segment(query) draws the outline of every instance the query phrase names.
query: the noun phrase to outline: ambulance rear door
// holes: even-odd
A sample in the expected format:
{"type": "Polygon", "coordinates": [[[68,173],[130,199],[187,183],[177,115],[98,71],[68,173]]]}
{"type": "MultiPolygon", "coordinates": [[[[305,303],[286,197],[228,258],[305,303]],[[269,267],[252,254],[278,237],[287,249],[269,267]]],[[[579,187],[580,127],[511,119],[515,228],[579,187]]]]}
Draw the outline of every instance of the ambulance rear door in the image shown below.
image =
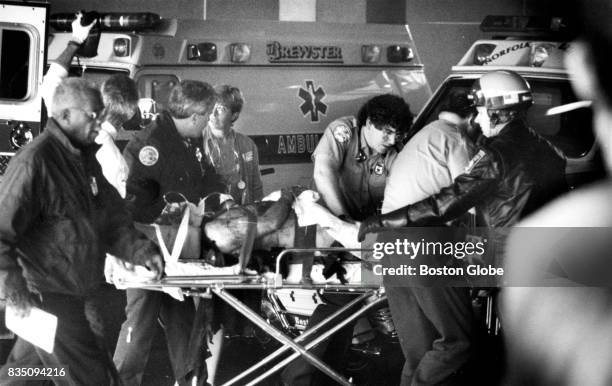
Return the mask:
{"type": "Polygon", "coordinates": [[[32,2],[0,1],[0,174],[3,174],[10,158],[19,148],[33,139],[42,130],[40,125],[42,110],[39,90],[42,80],[45,61],[48,9],[49,5],[45,3],[32,2]]]}

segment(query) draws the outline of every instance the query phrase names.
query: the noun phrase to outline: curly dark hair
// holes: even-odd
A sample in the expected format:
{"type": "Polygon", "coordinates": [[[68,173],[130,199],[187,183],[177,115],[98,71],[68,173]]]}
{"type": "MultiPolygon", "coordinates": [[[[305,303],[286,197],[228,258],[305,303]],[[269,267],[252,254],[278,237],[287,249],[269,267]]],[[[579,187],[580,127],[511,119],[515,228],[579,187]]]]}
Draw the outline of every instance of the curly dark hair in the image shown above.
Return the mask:
{"type": "Polygon", "coordinates": [[[388,125],[396,129],[398,133],[406,133],[411,127],[413,119],[413,115],[408,104],[400,96],[389,94],[385,94],[376,96],[367,101],[360,109],[358,113],[357,120],[358,127],[363,127],[368,119],[372,124],[378,128],[383,126],[388,125]]]}

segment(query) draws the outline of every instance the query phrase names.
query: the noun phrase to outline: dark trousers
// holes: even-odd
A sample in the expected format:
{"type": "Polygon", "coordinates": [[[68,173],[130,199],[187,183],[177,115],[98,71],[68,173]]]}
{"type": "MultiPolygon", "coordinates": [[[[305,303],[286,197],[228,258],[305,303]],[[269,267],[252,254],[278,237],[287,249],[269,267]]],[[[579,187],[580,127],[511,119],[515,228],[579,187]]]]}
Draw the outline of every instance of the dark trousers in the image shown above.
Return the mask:
{"type": "Polygon", "coordinates": [[[397,287],[387,286],[386,291],[391,312],[405,358],[405,363],[402,373],[401,385],[456,385],[457,373],[469,360],[471,353],[471,342],[473,338],[473,319],[469,289],[457,287],[397,287]]]}
{"type": "Polygon", "coordinates": [[[110,385],[112,379],[116,379],[116,371],[110,357],[110,352],[105,348],[104,339],[104,329],[98,309],[93,299],[85,299],[68,295],[49,293],[43,293],[40,308],[56,316],[58,320],[53,353],[50,354],[22,339],[18,338],[6,363],[0,371],[0,385],[42,385],[46,381],[25,381],[8,377],[7,373],[8,367],[30,367],[34,366],[55,367],[67,367],[68,377],[59,379],[54,382],[60,385],[110,385]]]}
{"type": "Polygon", "coordinates": [[[113,359],[125,386],[141,385],[155,333],[156,326],[158,319],[164,330],[171,363],[175,378],[180,385],[191,385],[191,378],[197,375],[199,384],[206,382],[205,347],[205,342],[202,335],[192,336],[194,329],[195,308],[192,298],[181,302],[162,292],[136,289],[127,289],[126,321],[122,325],[113,359]]]}
{"type": "MultiPolygon", "coordinates": [[[[341,373],[343,369],[353,334],[354,323],[350,323],[335,334],[310,350],[309,352],[321,359],[332,368],[341,373]]],[[[284,385],[295,386],[309,386],[336,385],[338,384],[325,374],[320,371],[303,358],[299,357],[287,365],[281,374],[281,378],[284,385]]],[[[316,307],[308,323],[307,330],[312,326],[318,323],[338,310],[341,306],[336,304],[346,304],[355,297],[350,296],[337,295],[329,295],[327,299],[332,298],[333,304],[323,304],[316,307]]],[[[323,328],[320,333],[314,334],[317,336],[328,330],[337,323],[332,322],[327,328],[323,328]]],[[[299,344],[304,345],[313,340],[314,336],[299,344]]]]}

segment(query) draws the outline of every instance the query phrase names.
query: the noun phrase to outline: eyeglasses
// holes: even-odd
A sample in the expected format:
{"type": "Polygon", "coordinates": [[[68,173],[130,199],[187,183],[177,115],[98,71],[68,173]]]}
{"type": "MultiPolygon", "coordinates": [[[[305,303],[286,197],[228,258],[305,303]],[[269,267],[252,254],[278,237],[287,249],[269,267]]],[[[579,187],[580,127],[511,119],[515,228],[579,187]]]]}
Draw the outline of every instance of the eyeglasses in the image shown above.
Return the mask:
{"type": "Polygon", "coordinates": [[[99,123],[101,122],[99,118],[99,114],[95,112],[89,112],[83,109],[75,107],[71,107],[70,109],[78,110],[82,112],[85,116],[87,116],[89,122],[95,121],[99,123]]]}

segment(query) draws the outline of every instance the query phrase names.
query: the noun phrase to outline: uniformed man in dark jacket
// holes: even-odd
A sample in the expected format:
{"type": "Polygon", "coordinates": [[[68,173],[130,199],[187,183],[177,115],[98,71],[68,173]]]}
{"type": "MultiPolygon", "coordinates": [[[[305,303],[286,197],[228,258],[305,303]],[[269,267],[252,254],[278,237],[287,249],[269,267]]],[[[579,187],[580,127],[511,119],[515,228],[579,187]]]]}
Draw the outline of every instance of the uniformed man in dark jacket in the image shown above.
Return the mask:
{"type": "MultiPolygon", "coordinates": [[[[176,200],[177,196],[196,204],[209,193],[222,189],[219,179],[212,169],[208,169],[202,157],[201,137],[215,102],[215,91],[208,83],[185,80],[174,87],[169,97],[167,112],[162,112],[153,125],[133,138],[125,148],[124,155],[130,169],[127,184],[127,196],[136,221],[150,224],[158,218],[168,200],[176,200]]],[[[115,353],[114,360],[125,385],[140,385],[154,338],[158,316],[165,330],[170,357],[175,377],[180,385],[189,384],[196,375],[200,383],[206,381],[206,368],[202,350],[191,351],[190,338],[195,311],[193,302],[188,300],[181,302],[164,293],[137,289],[127,289],[126,320],[122,326],[115,353]]]]}
{"type": "MultiPolygon", "coordinates": [[[[477,144],[477,153],[469,162],[464,173],[455,178],[452,185],[441,189],[439,193],[407,206],[383,215],[375,215],[365,220],[360,226],[359,237],[362,241],[365,234],[379,228],[413,226],[440,226],[464,214],[472,207],[476,208],[478,226],[494,228],[510,227],[523,217],[565,191],[565,159],[556,149],[527,126],[525,119],[526,111],[532,103],[532,94],[528,83],[518,74],[508,71],[496,71],[483,75],[475,84],[471,94],[478,111],[476,122],[480,125],[483,135],[477,144]]],[[[421,311],[433,308],[427,304],[436,301],[431,292],[418,290],[403,299],[396,297],[390,300],[392,315],[398,331],[402,348],[407,358],[402,375],[401,385],[439,384],[457,384],[462,381],[457,362],[453,363],[451,349],[463,349],[451,346],[456,342],[445,343],[440,337],[444,337],[448,331],[436,331],[436,323],[429,322],[428,317],[445,317],[449,315],[434,315],[421,311]],[[425,330],[430,334],[413,333],[425,330]]],[[[465,308],[455,307],[454,311],[458,320],[466,320],[466,316],[461,316],[465,308]]],[[[503,241],[503,232],[489,242],[503,241]]],[[[459,304],[459,299],[448,302],[459,304]]]]}
{"type": "Polygon", "coordinates": [[[28,314],[34,305],[56,316],[58,321],[53,352],[49,353],[19,338],[7,363],[0,373],[0,384],[7,384],[16,380],[8,371],[12,368],[28,368],[39,366],[52,369],[58,375],[64,367],[65,376],[58,379],[74,385],[96,384],[108,385],[117,374],[108,353],[102,348],[103,336],[100,320],[93,298],[100,285],[104,282],[103,269],[106,252],[126,261],[148,267],[154,273],[153,278],[160,278],[163,272],[163,261],[156,245],[135,229],[132,220],[119,194],[104,177],[95,156],[99,147],[94,141],[100,129],[99,115],[102,109],[102,101],[99,91],[83,79],[69,78],[61,81],[54,92],[51,116],[43,133],[14,156],[7,169],[0,190],[0,269],[3,297],[21,313],[28,314]]]}

